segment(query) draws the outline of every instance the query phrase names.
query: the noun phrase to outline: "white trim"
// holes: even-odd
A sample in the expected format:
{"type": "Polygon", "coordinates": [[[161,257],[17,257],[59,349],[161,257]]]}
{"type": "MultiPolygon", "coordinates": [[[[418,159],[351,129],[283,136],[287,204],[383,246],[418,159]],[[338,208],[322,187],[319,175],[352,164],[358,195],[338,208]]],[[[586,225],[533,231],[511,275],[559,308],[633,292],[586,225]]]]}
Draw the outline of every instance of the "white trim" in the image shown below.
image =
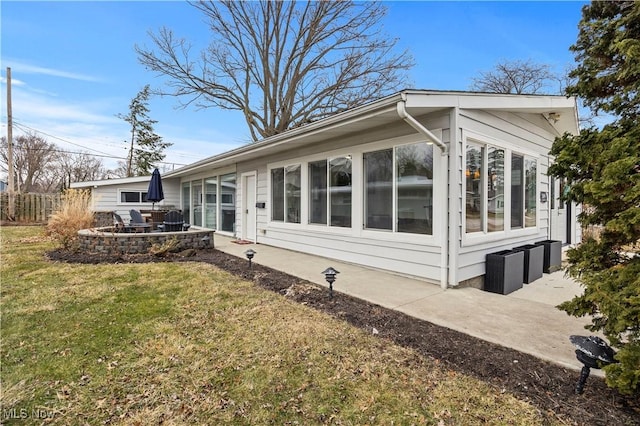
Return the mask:
{"type": "MultiPolygon", "coordinates": [[[[252,241],[257,242],[258,235],[257,230],[257,210],[256,206],[257,196],[257,171],[251,171],[242,173],[241,173],[240,177],[242,194],[241,199],[241,213],[242,239],[248,239],[247,232],[246,232],[250,224],[247,223],[248,216],[243,213],[249,209],[253,209],[254,213],[253,233],[254,237],[252,241]],[[248,205],[244,205],[247,201],[245,191],[247,187],[246,179],[249,177],[254,177],[253,199],[248,205]]],[[[238,186],[236,186],[236,200],[238,199],[237,194],[238,190],[238,186]]]]}
{"type": "MultiPolygon", "coordinates": [[[[433,184],[433,201],[434,205],[432,231],[431,235],[405,233],[385,230],[364,229],[364,177],[363,154],[369,152],[417,143],[427,143],[424,136],[420,134],[412,134],[404,136],[381,140],[359,145],[347,147],[300,157],[296,157],[277,161],[267,164],[267,195],[268,199],[266,227],[274,229],[288,229],[302,231],[325,232],[330,235],[339,235],[368,238],[383,241],[391,241],[404,242],[432,247],[444,247],[446,236],[443,224],[446,220],[447,185],[442,182],[433,184]],[[351,156],[352,166],[352,208],[351,227],[331,226],[328,207],[327,208],[327,225],[309,223],[308,198],[308,163],[342,157],[351,156]],[[299,164],[301,168],[301,223],[290,223],[272,220],[272,193],[271,170],[299,164]],[[445,204],[442,210],[434,206],[445,204]]],[[[442,156],[438,155],[434,146],[433,165],[434,182],[446,175],[447,166],[443,164],[442,156]]],[[[434,129],[433,134],[442,135],[442,129],[434,129]]],[[[395,211],[395,196],[394,198],[394,213],[395,211]]],[[[328,204],[331,198],[327,197],[328,204]]]]}
{"type": "Polygon", "coordinates": [[[116,188],[116,206],[126,206],[141,205],[145,206],[147,205],[151,205],[154,203],[147,201],[142,202],[142,193],[146,193],[148,190],[148,188],[143,189],[133,188],[116,188]],[[131,202],[125,202],[121,201],[121,192],[135,192],[139,193],[139,201],[131,202]]]}
{"type": "MultiPolygon", "coordinates": [[[[469,247],[497,241],[504,241],[514,238],[526,237],[540,235],[540,204],[538,197],[540,190],[540,168],[543,158],[540,154],[517,145],[471,131],[463,130],[462,151],[462,195],[461,230],[462,234],[461,247],[469,247]],[[464,174],[466,167],[466,150],[469,143],[483,147],[483,165],[487,165],[488,146],[503,149],[505,154],[504,163],[504,186],[505,190],[504,197],[505,212],[504,217],[504,229],[500,231],[490,232],[486,229],[487,223],[487,209],[485,204],[487,191],[486,173],[484,169],[482,175],[482,186],[483,202],[481,214],[482,231],[467,233],[466,228],[466,208],[467,184],[464,174]],[[511,182],[512,154],[523,156],[523,168],[525,159],[531,159],[536,161],[536,224],[532,227],[526,227],[524,216],[522,228],[511,229],[511,214],[507,214],[511,209],[511,182]]],[[[525,200],[523,193],[523,208],[525,200]]]]}

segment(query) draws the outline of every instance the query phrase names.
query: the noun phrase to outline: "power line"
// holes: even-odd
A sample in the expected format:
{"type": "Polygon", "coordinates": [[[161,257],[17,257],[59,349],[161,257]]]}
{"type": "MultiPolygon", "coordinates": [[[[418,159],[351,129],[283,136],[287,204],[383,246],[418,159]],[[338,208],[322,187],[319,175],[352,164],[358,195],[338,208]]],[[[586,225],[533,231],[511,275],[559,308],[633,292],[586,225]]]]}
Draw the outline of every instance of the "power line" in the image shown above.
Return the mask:
{"type": "MultiPolygon", "coordinates": [[[[26,125],[14,121],[14,125],[15,125],[25,131],[30,130],[47,136],[75,146],[97,152],[101,154],[106,156],[110,156],[110,154],[97,150],[80,145],[64,139],[47,133],[30,127],[26,125]]],[[[117,156],[113,158],[118,158],[117,156]]]]}
{"type": "MultiPolygon", "coordinates": [[[[28,131],[24,129],[27,129],[41,134],[61,141],[81,148],[101,153],[108,156],[109,154],[98,150],[75,143],[68,140],[45,132],[31,127],[18,121],[16,121],[16,117],[14,115],[13,120],[15,127],[21,127],[23,131],[28,131]]],[[[200,159],[200,156],[196,155],[192,155],[181,153],[174,153],[173,155],[184,158],[200,159]]],[[[117,145],[113,143],[101,142],[102,143],[114,147],[128,150],[128,147],[122,147],[121,145],[117,145]]],[[[165,163],[168,164],[184,165],[185,164],[171,163],[165,163]]],[[[151,151],[142,150],[142,151],[149,152],[151,151]]],[[[116,156],[113,158],[122,158],[116,156]]]]}
{"type": "MultiPolygon", "coordinates": [[[[49,149],[53,152],[81,155],[83,154],[90,155],[96,157],[108,158],[113,159],[126,161],[128,157],[124,156],[118,156],[110,154],[80,145],[61,138],[36,129],[30,127],[23,124],[19,124],[14,121],[14,125],[19,128],[26,132],[31,131],[62,141],[81,148],[90,150],[100,153],[98,154],[85,152],[81,152],[71,151],[59,149],[49,149]]],[[[174,162],[159,161],[156,163],[177,166],[183,166],[187,164],[174,162]]]]}

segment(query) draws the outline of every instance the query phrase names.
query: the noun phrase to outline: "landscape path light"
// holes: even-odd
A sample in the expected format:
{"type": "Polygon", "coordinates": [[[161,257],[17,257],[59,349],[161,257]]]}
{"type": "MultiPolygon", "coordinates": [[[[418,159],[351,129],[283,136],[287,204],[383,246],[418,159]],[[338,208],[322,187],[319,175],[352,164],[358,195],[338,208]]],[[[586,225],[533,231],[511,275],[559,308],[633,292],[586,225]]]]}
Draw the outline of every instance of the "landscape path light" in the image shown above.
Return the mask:
{"type": "Polygon", "coordinates": [[[333,282],[334,284],[336,278],[336,274],[341,273],[332,267],[330,267],[328,268],[321,273],[325,275],[325,280],[329,283],[330,293],[330,297],[333,298],[333,282]]]}
{"type": "Polygon", "coordinates": [[[211,238],[207,235],[205,235],[201,240],[202,243],[204,248],[209,248],[209,245],[211,241],[211,238]]]}
{"type": "Polygon", "coordinates": [[[257,252],[252,249],[249,249],[244,252],[249,262],[249,268],[251,268],[252,264],[252,260],[255,255],[257,252]]]}
{"type": "Polygon", "coordinates": [[[577,358],[583,365],[579,381],[575,389],[575,394],[582,394],[587,379],[590,373],[591,368],[599,369],[604,366],[617,362],[614,357],[616,352],[600,338],[596,336],[582,336],[572,335],[569,339],[573,345],[577,348],[575,352],[577,358]]]}

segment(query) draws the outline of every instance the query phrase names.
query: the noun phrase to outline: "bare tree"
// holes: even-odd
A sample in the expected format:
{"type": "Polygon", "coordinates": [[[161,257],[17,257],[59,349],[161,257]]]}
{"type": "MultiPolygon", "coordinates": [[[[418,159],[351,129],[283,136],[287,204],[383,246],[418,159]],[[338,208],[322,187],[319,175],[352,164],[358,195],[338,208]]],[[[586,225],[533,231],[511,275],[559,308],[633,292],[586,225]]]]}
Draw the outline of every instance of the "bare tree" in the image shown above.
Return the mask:
{"type": "MultiPolygon", "coordinates": [[[[15,180],[18,192],[39,192],[41,188],[40,182],[45,173],[46,166],[54,159],[56,154],[55,145],[49,143],[43,138],[33,133],[29,133],[14,138],[13,168],[15,173],[15,180]]],[[[3,137],[1,141],[2,149],[1,153],[3,164],[3,171],[9,172],[7,153],[7,140],[3,137]]]]}
{"type": "Polygon", "coordinates": [[[162,27],[157,34],[150,33],[156,51],[136,46],[140,62],[151,70],[168,77],[171,90],[159,93],[186,98],[183,107],[193,103],[202,108],[212,107],[242,111],[253,139],[258,140],[348,109],[397,90],[406,84],[403,73],[414,65],[408,52],[394,53],[396,41],[381,33],[381,20],[387,10],[378,2],[323,1],[303,3],[264,0],[259,2],[229,1],[191,3],[208,18],[212,39],[208,48],[195,58],[191,53],[191,44],[184,39],[176,38],[171,30],[162,27]]]}
{"type": "MultiPolygon", "coordinates": [[[[59,147],[34,133],[28,133],[14,138],[14,170],[19,192],[27,193],[32,192],[45,193],[56,192],[68,187],[70,183],[91,180],[98,180],[107,176],[102,161],[86,153],[71,153],[61,150],[59,147]]],[[[0,155],[2,171],[8,173],[7,160],[7,140],[3,137],[0,141],[1,148],[0,155]]]]}
{"type": "Polygon", "coordinates": [[[50,190],[61,190],[69,187],[71,183],[98,180],[103,179],[107,177],[107,172],[101,160],[87,153],[73,153],[59,152],[51,171],[50,190]]]}
{"type": "Polygon", "coordinates": [[[480,76],[472,79],[471,89],[483,92],[513,94],[539,94],[551,92],[562,93],[562,80],[551,72],[549,65],[535,63],[530,60],[524,61],[516,60],[514,61],[502,61],[497,63],[492,71],[480,72],[480,76]],[[559,83],[558,90],[549,90],[554,82],[559,83]]]}

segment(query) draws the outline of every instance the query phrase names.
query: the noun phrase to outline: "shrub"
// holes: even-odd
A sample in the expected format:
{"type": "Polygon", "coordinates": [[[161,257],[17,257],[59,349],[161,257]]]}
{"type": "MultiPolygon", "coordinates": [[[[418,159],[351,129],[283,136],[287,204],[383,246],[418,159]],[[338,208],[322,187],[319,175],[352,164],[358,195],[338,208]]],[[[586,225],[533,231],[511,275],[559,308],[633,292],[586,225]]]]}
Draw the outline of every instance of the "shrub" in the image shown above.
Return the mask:
{"type": "Polygon", "coordinates": [[[50,216],[46,230],[47,235],[51,236],[62,244],[63,248],[70,248],[77,240],[77,234],[79,230],[93,227],[94,221],[93,211],[90,208],[91,195],[89,191],[83,190],[69,189],[64,192],[62,202],[60,208],[50,216]]]}

